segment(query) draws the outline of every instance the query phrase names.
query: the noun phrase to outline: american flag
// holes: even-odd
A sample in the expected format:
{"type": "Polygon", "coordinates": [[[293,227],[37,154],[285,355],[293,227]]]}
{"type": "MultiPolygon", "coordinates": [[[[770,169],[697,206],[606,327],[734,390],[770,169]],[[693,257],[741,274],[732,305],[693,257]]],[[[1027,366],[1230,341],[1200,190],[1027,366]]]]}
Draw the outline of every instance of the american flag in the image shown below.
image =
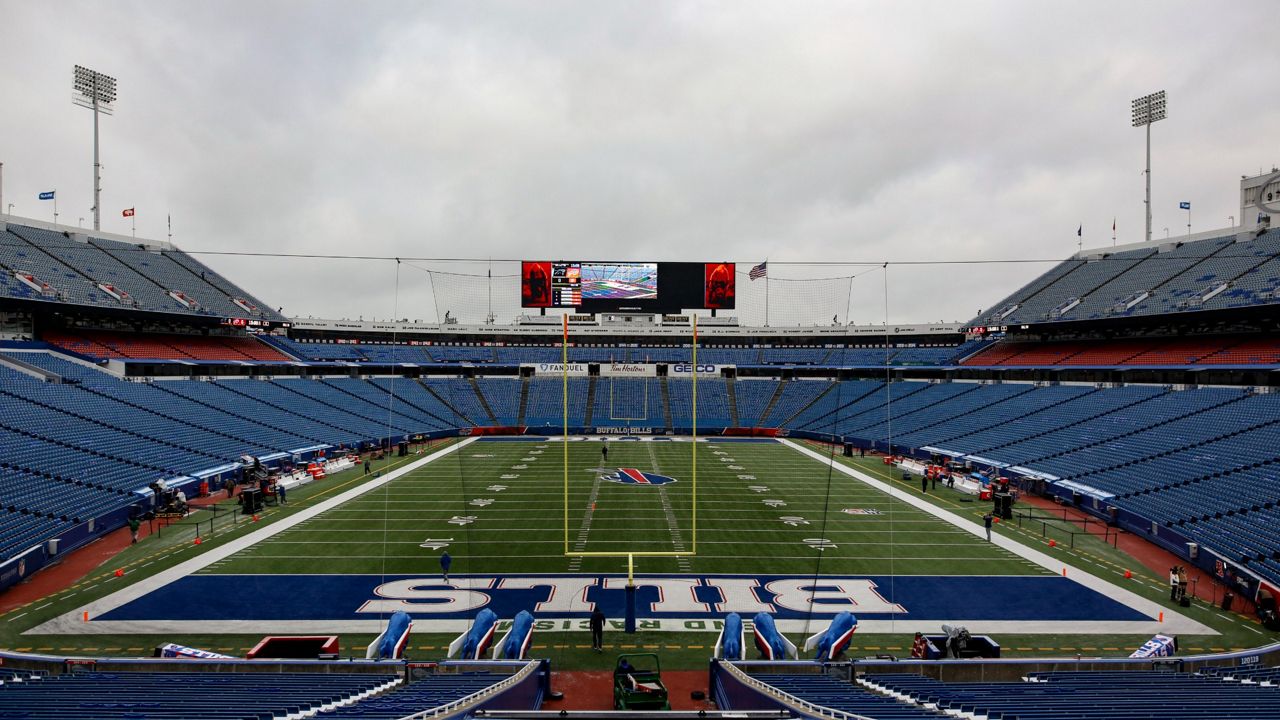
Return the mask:
{"type": "Polygon", "coordinates": [[[749,272],[749,279],[753,281],[756,279],[768,276],[767,275],[767,261],[751,268],[749,272]]]}

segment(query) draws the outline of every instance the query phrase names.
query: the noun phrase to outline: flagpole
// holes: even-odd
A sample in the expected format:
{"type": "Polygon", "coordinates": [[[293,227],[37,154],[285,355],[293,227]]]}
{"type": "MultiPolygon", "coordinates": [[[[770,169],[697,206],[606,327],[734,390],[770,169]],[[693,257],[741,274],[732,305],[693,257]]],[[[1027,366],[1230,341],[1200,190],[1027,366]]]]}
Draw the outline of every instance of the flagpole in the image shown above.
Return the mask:
{"type": "Polygon", "coordinates": [[[53,192],[53,222],[56,227],[57,224],[58,213],[57,210],[57,206],[56,187],[53,192]]]}
{"type": "Polygon", "coordinates": [[[766,256],[766,260],[764,264],[766,272],[765,276],[766,284],[766,308],[765,327],[769,327],[769,294],[770,278],[767,271],[767,264],[768,260],[766,256]]]}
{"type": "Polygon", "coordinates": [[[131,233],[132,237],[136,238],[136,208],[133,213],[130,217],[131,219],[131,233]]]}

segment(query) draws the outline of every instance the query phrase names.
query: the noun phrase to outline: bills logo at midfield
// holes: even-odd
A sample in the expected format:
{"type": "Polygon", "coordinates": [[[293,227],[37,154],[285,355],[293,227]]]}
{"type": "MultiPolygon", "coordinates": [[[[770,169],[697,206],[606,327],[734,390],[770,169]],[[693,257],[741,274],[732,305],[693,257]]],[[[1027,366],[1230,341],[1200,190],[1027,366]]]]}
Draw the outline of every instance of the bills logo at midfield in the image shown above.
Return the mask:
{"type": "Polygon", "coordinates": [[[602,479],[622,484],[645,485],[661,485],[676,482],[675,478],[654,473],[647,472],[632,468],[620,468],[616,471],[602,475],[602,479]]]}

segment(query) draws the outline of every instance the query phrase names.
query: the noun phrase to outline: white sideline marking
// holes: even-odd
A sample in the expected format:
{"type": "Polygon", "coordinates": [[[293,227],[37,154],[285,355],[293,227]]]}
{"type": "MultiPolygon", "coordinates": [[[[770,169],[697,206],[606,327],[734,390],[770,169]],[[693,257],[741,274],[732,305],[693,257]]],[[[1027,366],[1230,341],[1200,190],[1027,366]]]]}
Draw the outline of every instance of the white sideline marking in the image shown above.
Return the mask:
{"type": "MultiPolygon", "coordinates": [[[[1094,623],[1114,628],[1109,632],[1138,634],[1151,633],[1210,635],[1220,635],[1217,631],[1177,612],[1047,554],[999,534],[993,533],[991,543],[1058,575],[1065,567],[1069,579],[1123,604],[1152,618],[1164,614],[1165,622],[1148,621],[1094,623]]],[[[833,468],[916,508],[932,515],[977,537],[985,539],[985,529],[976,523],[968,521],[923,499],[912,495],[812,450],[785,439],[779,439],[780,443],[833,468]]],[[[949,624],[967,624],[976,628],[985,628],[993,623],[954,617],[949,624]]],[[[1034,630],[1020,630],[1017,632],[1034,632],[1034,630]]]]}
{"type": "Polygon", "coordinates": [[[166,585],[240,552],[357,497],[380,487],[427,464],[456,451],[479,439],[471,437],[333,497],[318,504],[165,570],[63,615],[59,616],[28,630],[23,634],[93,634],[96,625],[100,629],[103,623],[81,622],[82,613],[87,611],[92,618],[108,612],[166,585]]]}

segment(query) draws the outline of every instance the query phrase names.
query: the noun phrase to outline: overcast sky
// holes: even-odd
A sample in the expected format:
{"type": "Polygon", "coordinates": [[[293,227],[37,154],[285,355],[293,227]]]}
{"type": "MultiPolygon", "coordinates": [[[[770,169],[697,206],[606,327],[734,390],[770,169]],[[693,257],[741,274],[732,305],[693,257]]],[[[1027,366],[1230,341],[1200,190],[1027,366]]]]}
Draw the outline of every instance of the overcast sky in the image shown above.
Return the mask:
{"type": "MultiPolygon", "coordinates": [[[[1113,217],[1121,244],[1142,239],[1144,132],[1130,126],[1130,100],[1162,88],[1169,92],[1169,118],[1153,127],[1153,203],[1155,236],[1187,232],[1179,201],[1193,202],[1193,231],[1225,226],[1238,211],[1238,178],[1280,162],[1280,108],[1274,88],[1280,52],[1265,29],[1276,13],[1273,2],[715,2],[276,2],[81,2],[0,0],[0,162],[4,163],[4,201],[19,216],[51,219],[53,207],[36,193],[57,188],[61,221],[92,223],[91,112],[71,105],[71,66],[80,63],[119,78],[117,113],[102,120],[103,230],[129,234],[123,208],[136,207],[138,236],[164,240],[169,212],[176,245],[188,250],[469,258],[770,261],[774,278],[849,276],[866,270],[833,262],[1063,258],[1074,252],[1081,223],[1086,247],[1110,245],[1113,217]]],[[[325,317],[478,318],[489,308],[485,284],[436,272],[485,272],[481,266],[419,261],[396,272],[394,262],[201,257],[286,314],[325,317]]],[[[857,322],[964,321],[1048,268],[1046,264],[890,266],[887,310],[884,270],[829,284],[770,284],[773,325],[835,316],[857,322]]],[[[519,300],[499,281],[492,302],[500,322],[513,319],[519,300]]],[[[743,287],[743,316],[758,323],[760,284],[743,287]]]]}

